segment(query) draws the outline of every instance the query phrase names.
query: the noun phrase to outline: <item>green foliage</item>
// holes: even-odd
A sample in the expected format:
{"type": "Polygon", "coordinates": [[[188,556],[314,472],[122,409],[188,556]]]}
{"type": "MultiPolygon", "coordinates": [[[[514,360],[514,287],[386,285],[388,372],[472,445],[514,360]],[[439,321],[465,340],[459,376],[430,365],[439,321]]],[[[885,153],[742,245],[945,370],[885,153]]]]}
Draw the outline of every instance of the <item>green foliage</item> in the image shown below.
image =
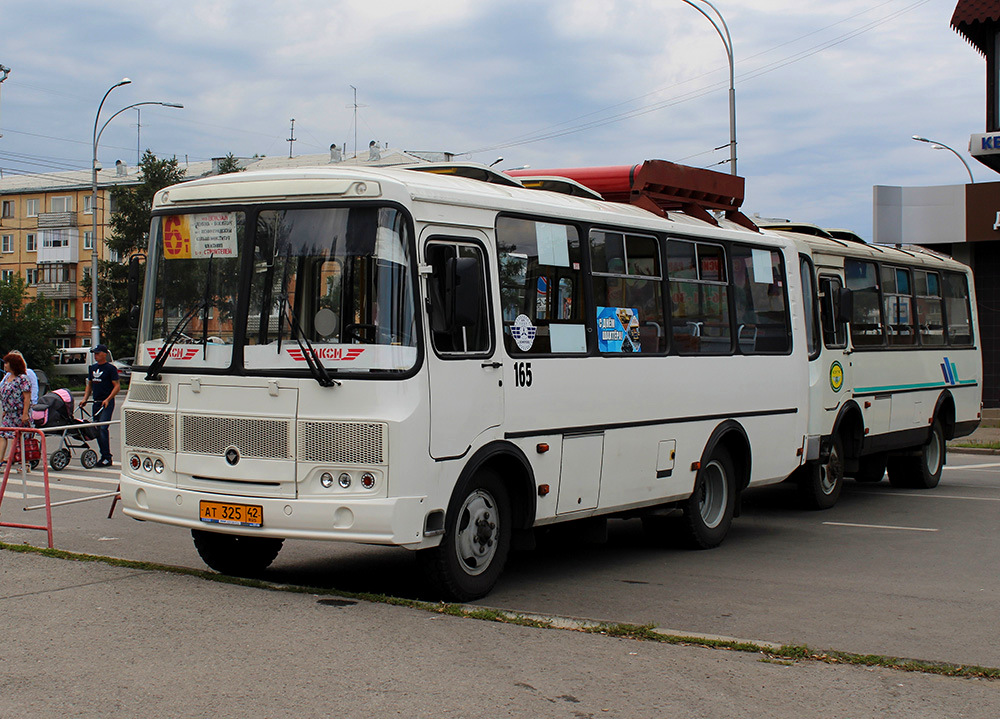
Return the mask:
{"type": "MultiPolygon", "coordinates": [[[[99,261],[98,317],[101,327],[102,339],[110,348],[115,357],[134,357],[136,332],[130,326],[127,294],[128,278],[128,260],[133,254],[146,252],[152,202],[155,193],[161,189],[182,181],[184,173],[176,158],[160,160],[148,149],[139,164],[142,181],[137,185],[113,187],[110,192],[115,208],[109,219],[111,233],[106,242],[108,247],[119,254],[121,262],[99,261]]],[[[91,282],[89,268],[82,279],[82,290],[88,297],[91,293],[91,282]]]]}
{"type": "Polygon", "coordinates": [[[4,353],[12,349],[19,349],[24,356],[28,366],[34,369],[49,370],[51,358],[55,351],[51,338],[59,333],[65,321],[55,316],[51,303],[40,296],[28,302],[25,280],[16,273],[8,282],[0,282],[0,350],[4,353]]]}
{"type": "Polygon", "coordinates": [[[241,167],[237,158],[230,152],[218,162],[218,175],[240,172],[244,171],[245,168],[241,167]]]}

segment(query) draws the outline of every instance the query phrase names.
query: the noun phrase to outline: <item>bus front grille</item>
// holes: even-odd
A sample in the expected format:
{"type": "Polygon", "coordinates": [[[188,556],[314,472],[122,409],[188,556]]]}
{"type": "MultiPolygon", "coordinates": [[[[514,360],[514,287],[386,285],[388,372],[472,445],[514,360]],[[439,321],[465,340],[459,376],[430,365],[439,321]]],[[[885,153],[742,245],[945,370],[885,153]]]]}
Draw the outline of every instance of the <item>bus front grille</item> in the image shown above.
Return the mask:
{"type": "Polygon", "coordinates": [[[277,420],[197,415],[181,415],[181,452],[218,456],[223,456],[229,447],[235,446],[243,457],[263,459],[291,459],[290,422],[277,420]]]}
{"type": "Polygon", "coordinates": [[[344,464],[355,464],[378,465],[385,462],[387,425],[378,423],[356,422],[335,422],[301,421],[298,425],[299,447],[299,461],[344,464]]]}
{"type": "Polygon", "coordinates": [[[149,383],[132,380],[129,387],[128,397],[130,400],[147,403],[167,403],[169,399],[169,385],[164,383],[149,383]]]}
{"type": "Polygon", "coordinates": [[[124,427],[125,439],[124,444],[129,447],[170,452],[174,450],[174,415],[133,410],[124,410],[124,427]]]}

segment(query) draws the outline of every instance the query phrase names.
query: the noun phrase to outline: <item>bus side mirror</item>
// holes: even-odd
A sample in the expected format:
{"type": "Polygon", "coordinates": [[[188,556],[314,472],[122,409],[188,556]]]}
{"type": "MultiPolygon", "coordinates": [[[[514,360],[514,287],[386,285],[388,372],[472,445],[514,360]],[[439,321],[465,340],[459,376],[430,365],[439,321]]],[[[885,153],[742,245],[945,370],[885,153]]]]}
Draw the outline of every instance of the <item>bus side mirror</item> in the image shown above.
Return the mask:
{"type": "Polygon", "coordinates": [[[835,306],[836,314],[835,318],[838,324],[847,324],[853,316],[854,312],[854,305],[853,290],[846,288],[840,288],[837,294],[835,306]]]}
{"type": "Polygon", "coordinates": [[[142,272],[142,268],[139,256],[134,255],[129,259],[127,290],[128,302],[130,306],[134,306],[138,304],[139,298],[140,284],[142,272]]]}
{"type": "Polygon", "coordinates": [[[465,257],[451,257],[445,261],[445,276],[444,299],[446,323],[451,328],[472,326],[478,321],[480,314],[480,305],[483,292],[483,284],[479,263],[475,258],[465,257]]]}

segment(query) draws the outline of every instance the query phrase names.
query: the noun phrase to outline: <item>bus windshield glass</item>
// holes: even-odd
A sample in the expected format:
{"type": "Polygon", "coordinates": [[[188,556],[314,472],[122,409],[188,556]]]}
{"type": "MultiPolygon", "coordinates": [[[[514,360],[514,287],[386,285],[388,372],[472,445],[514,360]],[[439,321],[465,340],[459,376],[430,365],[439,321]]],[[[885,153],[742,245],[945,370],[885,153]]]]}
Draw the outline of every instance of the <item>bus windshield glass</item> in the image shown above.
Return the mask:
{"type": "Polygon", "coordinates": [[[153,218],[149,257],[154,264],[148,274],[140,336],[144,361],[155,356],[165,341],[174,340],[164,369],[229,368],[234,362],[249,370],[308,370],[307,352],[330,372],[406,371],[414,366],[417,357],[412,274],[408,225],[404,215],[396,209],[382,207],[302,208],[194,213],[153,218]],[[249,276],[243,277],[246,254],[251,258],[249,276]],[[234,360],[233,345],[241,347],[234,360]]]}

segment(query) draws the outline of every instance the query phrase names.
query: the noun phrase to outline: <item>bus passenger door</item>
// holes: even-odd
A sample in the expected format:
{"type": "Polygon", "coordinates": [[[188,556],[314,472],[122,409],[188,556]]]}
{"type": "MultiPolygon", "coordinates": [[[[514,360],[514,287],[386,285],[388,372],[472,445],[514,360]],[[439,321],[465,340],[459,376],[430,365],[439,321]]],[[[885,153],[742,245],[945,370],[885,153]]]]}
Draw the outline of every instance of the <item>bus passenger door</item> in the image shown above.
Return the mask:
{"type": "Polygon", "coordinates": [[[822,395],[824,409],[832,411],[839,409],[845,397],[850,397],[851,381],[851,371],[850,352],[848,348],[847,325],[838,321],[837,307],[844,280],[840,276],[821,274],[819,279],[820,309],[824,350],[821,355],[819,383],[823,386],[822,395]]]}
{"type": "Polygon", "coordinates": [[[435,233],[424,242],[422,274],[429,342],[426,354],[430,392],[430,455],[437,459],[460,456],[466,453],[476,438],[486,430],[500,425],[503,419],[502,360],[491,325],[490,286],[483,238],[466,236],[458,237],[435,233]]]}

